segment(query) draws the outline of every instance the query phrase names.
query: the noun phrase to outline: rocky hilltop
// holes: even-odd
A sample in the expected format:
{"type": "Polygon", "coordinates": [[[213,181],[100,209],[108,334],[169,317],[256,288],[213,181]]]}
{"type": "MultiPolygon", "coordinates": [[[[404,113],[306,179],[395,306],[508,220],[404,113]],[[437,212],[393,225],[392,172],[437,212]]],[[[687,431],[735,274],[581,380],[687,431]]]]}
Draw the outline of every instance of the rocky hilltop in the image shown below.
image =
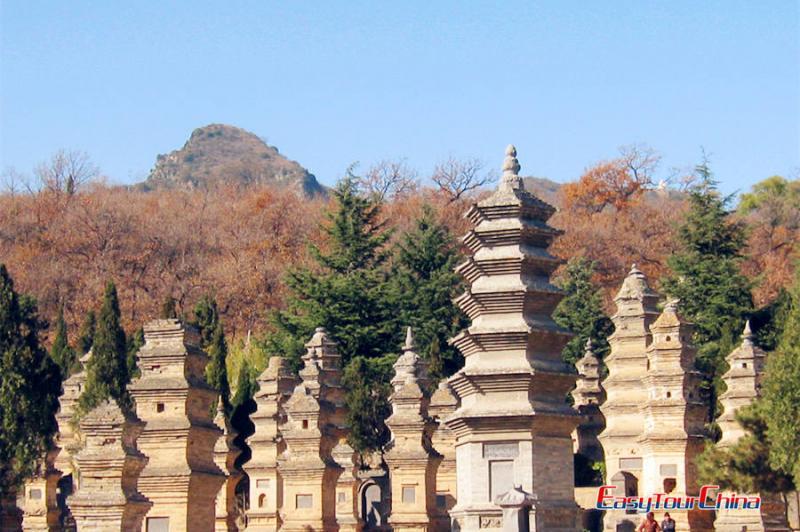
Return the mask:
{"type": "Polygon", "coordinates": [[[279,184],[294,188],[310,196],[325,193],[325,188],[319,184],[315,177],[298,163],[285,157],[274,147],[267,144],[256,135],[243,129],[223,124],[212,124],[194,130],[183,147],[164,155],[158,155],[156,162],[147,179],[136,187],[145,190],[152,190],[176,188],[189,188],[212,189],[222,184],[236,184],[244,186],[252,184],[279,184]]]}

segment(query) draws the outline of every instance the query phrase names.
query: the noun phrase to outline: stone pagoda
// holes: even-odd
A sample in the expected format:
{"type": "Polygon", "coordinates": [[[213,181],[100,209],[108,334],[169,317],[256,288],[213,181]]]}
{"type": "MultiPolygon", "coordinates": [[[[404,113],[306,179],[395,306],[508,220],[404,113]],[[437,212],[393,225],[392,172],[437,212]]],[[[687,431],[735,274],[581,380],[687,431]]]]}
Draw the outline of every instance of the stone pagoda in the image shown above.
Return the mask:
{"type": "Polygon", "coordinates": [[[142,423],[129,415],[125,415],[115,402],[107,400],[87,414],[80,422],[80,428],[85,437],[85,446],[75,457],[81,476],[81,487],[77,493],[69,497],[68,502],[78,530],[89,530],[100,532],[137,531],[142,529],[143,518],[152,504],[137,490],[138,478],[148,459],[136,449],[136,439],[142,429],[142,423]]]}
{"type": "Polygon", "coordinates": [[[90,351],[79,359],[81,369],[65,380],[62,385],[62,393],[59,399],[59,409],[56,415],[58,430],[55,436],[55,445],[49,449],[43,462],[43,473],[27,481],[24,488],[23,520],[25,531],[46,531],[57,528],[63,523],[68,525],[72,520],[64,499],[76,489],[74,456],[82,445],[80,435],[74,425],[74,417],[78,400],[83,390],[87,376],[85,366],[92,355],[90,351]],[[63,509],[65,515],[60,515],[63,509]]]}
{"type": "Polygon", "coordinates": [[[458,407],[458,400],[446,381],[442,381],[432,395],[428,408],[428,413],[432,421],[436,424],[431,439],[432,447],[436,454],[435,459],[435,495],[434,506],[431,510],[431,531],[446,532],[451,530],[449,512],[455,504],[457,497],[457,478],[455,445],[456,439],[454,432],[446,426],[443,420],[449,418],[458,407]]]}
{"type": "Polygon", "coordinates": [[[747,322],[741,337],[742,341],[740,346],[732,351],[726,358],[729,368],[722,378],[727,388],[719,397],[723,411],[717,421],[722,434],[721,438],[717,445],[724,447],[730,447],[742,436],[747,433],[736,420],[735,415],[739,409],[750,404],[760,396],[762,382],[766,360],[766,353],[754,344],[749,320],[747,322]]]}
{"type": "Polygon", "coordinates": [[[225,480],[225,475],[214,462],[214,448],[223,431],[214,424],[212,415],[217,403],[218,394],[206,382],[204,373],[208,358],[199,347],[199,335],[195,329],[184,325],[178,320],[154,320],[144,327],[145,343],[138,354],[141,376],[127,387],[136,403],[136,415],[147,424],[138,440],[139,448],[150,460],[140,476],[139,489],[154,505],[146,516],[145,531],[194,532],[213,531],[215,526],[215,499],[225,480]]]}
{"type": "Polygon", "coordinates": [[[236,488],[243,475],[236,465],[236,460],[241,454],[241,450],[234,442],[239,433],[232,427],[227,415],[222,397],[218,400],[217,413],[213,423],[223,432],[223,437],[217,440],[214,450],[214,461],[219,469],[225,472],[227,476],[224,485],[217,494],[215,512],[216,510],[215,527],[216,532],[234,532],[238,531],[237,519],[238,515],[238,510],[236,502],[236,488]]]}
{"type": "MultiPolygon", "coordinates": [[[[700,394],[701,375],[695,368],[696,350],[692,344],[693,326],[679,315],[677,301],[673,300],[667,303],[662,313],[651,326],[652,341],[647,351],[646,374],[643,381],[647,390],[647,399],[640,410],[644,421],[644,430],[640,440],[643,457],[643,480],[641,488],[643,494],[663,493],[674,496],[698,496],[699,490],[695,461],[704,448],[704,435],[705,407],[700,394]]],[[[712,530],[712,512],[697,509],[687,512],[673,512],[677,530],[699,531],[712,530]]]]}
{"type": "Polygon", "coordinates": [[[598,438],[599,434],[605,426],[605,421],[599,407],[605,401],[605,392],[600,382],[600,362],[594,352],[591,337],[586,343],[584,356],[575,364],[578,372],[576,387],[572,392],[575,407],[581,415],[581,421],[575,432],[574,452],[582,455],[594,462],[604,461],[603,450],[598,438]]]}
{"type": "MultiPolygon", "coordinates": [[[[643,379],[647,371],[647,349],[651,341],[650,326],[659,314],[657,307],[659,296],[649,287],[646,277],[634,263],[615,298],[616,311],[612,318],[615,330],[609,338],[610,352],[605,361],[609,375],[603,382],[607,397],[600,410],[605,419],[606,426],[599,436],[605,457],[607,483],[618,486],[618,494],[632,496],[640,493],[638,484],[642,477],[643,460],[639,439],[645,429],[640,409],[647,399],[647,392],[643,379]]],[[[619,512],[607,512],[604,521],[606,530],[617,530],[617,519],[627,519],[619,512]]]]}
{"type": "Polygon", "coordinates": [[[391,397],[392,415],[385,421],[391,432],[391,440],[384,458],[388,467],[391,484],[392,508],[389,524],[396,529],[411,532],[428,532],[430,523],[429,510],[434,504],[433,465],[429,436],[432,427],[427,417],[427,399],[423,391],[426,374],[423,362],[415,351],[412,331],[409,326],[402,354],[394,365],[395,374],[391,382],[393,393],[391,397]]]}
{"type": "MultiPolygon", "coordinates": [[[[722,376],[727,390],[719,396],[724,413],[717,419],[722,435],[717,445],[723,449],[732,447],[746,432],[739,424],[735,417],[738,410],[750,404],[760,397],[766,359],[766,353],[754,343],[749,320],[743,331],[741,345],[725,357],[730,369],[722,376]]],[[[789,531],[783,500],[778,495],[763,493],[761,511],[726,509],[717,511],[714,527],[717,532],[739,532],[743,530],[759,532],[770,531],[789,531]]],[[[734,494],[727,493],[723,496],[730,496],[734,494]]]]}
{"type": "Polygon", "coordinates": [[[332,530],[337,528],[336,501],[336,483],[343,469],[333,460],[332,451],[339,443],[344,429],[343,392],[340,383],[339,357],[335,345],[328,337],[324,329],[318,328],[310,341],[306,344],[307,352],[303,357],[304,366],[300,372],[301,381],[295,388],[285,404],[286,422],[279,427],[287,447],[278,459],[278,471],[283,480],[282,531],[332,530]]]}
{"type": "Polygon", "coordinates": [[[255,426],[253,434],[248,438],[247,442],[252,452],[252,458],[243,466],[249,477],[250,503],[247,515],[248,525],[246,530],[256,532],[277,532],[280,525],[279,509],[284,502],[282,487],[278,474],[278,457],[285,451],[285,443],[279,432],[279,426],[286,420],[283,406],[295,387],[296,380],[289,370],[284,359],[273,355],[269,360],[268,366],[257,379],[259,388],[254,397],[258,410],[250,417],[255,426]]]}
{"type": "Polygon", "coordinates": [[[561,352],[570,335],[554,323],[551,314],[563,295],[549,280],[559,261],[546,250],[559,232],[546,223],[556,210],[525,190],[514,146],[508,146],[500,186],[492,195],[472,206],[466,214],[473,226],[463,240],[472,255],[456,269],[470,285],[466,292],[454,301],[471,318],[471,325],[451,341],[465,356],[465,366],[448,380],[461,404],[445,422],[456,434],[456,456],[458,472],[458,501],[451,511],[453,527],[465,532],[501,527],[502,509],[493,501],[516,486],[531,494],[535,493],[541,503],[529,516],[535,530],[577,531],[577,506],[574,499],[571,433],[579,421],[577,414],[565,401],[576,380],[573,370],[561,360],[561,352]]]}

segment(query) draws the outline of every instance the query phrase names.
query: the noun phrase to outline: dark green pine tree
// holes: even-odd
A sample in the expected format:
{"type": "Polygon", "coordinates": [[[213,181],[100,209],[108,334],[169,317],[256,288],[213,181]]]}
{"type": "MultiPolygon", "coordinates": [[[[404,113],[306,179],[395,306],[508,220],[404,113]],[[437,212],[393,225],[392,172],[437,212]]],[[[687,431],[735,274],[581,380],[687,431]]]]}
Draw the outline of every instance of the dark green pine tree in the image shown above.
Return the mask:
{"type": "Polygon", "coordinates": [[[700,181],[690,195],[690,208],[679,230],[681,250],[667,259],[671,274],[662,281],[663,290],[671,296],[680,299],[684,315],[696,325],[694,341],[698,347],[697,366],[704,376],[703,389],[707,398],[710,419],[714,419],[718,412],[717,398],[722,386],[721,376],[726,369],[724,358],[735,346],[746,317],[753,311],[750,281],[741,273],[741,251],[745,244],[745,233],[743,225],[731,219],[728,207],[731,198],[720,196],[708,165],[704,162],[696,168],[700,181]]]}
{"type": "Polygon", "coordinates": [[[46,451],[50,447],[56,427],[54,415],[58,407],[57,399],[61,389],[60,369],[40,345],[38,336],[43,326],[38,317],[36,305],[32,298],[18,295],[14,289],[13,282],[4,265],[0,264],[0,494],[7,494],[17,488],[23,480],[36,472],[46,451]]]}
{"type": "Polygon", "coordinates": [[[562,353],[563,359],[573,365],[584,356],[586,341],[591,338],[595,354],[602,360],[609,351],[608,337],[613,331],[613,324],[602,308],[602,297],[599,288],[593,284],[594,262],[579,256],[569,261],[558,285],[566,294],[554,311],[553,318],[557,324],[571,331],[575,334],[565,347],[562,353]]]}
{"type": "Polygon", "coordinates": [[[91,349],[94,342],[94,339],[96,327],[96,318],[93,310],[89,310],[86,315],[80,329],[77,343],[77,347],[81,356],[87,353],[91,349]]]}
{"type": "Polygon", "coordinates": [[[703,453],[699,455],[696,463],[700,481],[705,484],[718,485],[723,489],[743,493],[787,493],[796,489],[791,474],[787,474],[770,464],[770,450],[772,446],[768,430],[767,421],[771,416],[764,401],[760,400],[736,412],[736,419],[747,432],[731,448],[721,448],[709,440],[703,453]]]}
{"type": "Polygon", "coordinates": [[[463,358],[458,350],[448,344],[448,340],[469,324],[467,317],[452,301],[463,288],[462,278],[453,270],[461,256],[446,227],[436,221],[434,211],[427,204],[412,230],[402,236],[397,244],[390,282],[391,297],[396,303],[392,306],[398,310],[400,330],[407,326],[411,326],[422,356],[432,363],[430,369],[431,377],[435,380],[451,375],[463,366],[463,358]]]}
{"type": "Polygon", "coordinates": [[[63,312],[63,307],[60,307],[56,322],[56,335],[52,344],[50,354],[52,358],[60,368],[62,378],[66,380],[74,371],[78,363],[78,358],[76,353],[69,345],[68,340],[67,327],[63,312]]]}
{"type": "Polygon", "coordinates": [[[336,205],[332,212],[327,213],[327,222],[322,228],[327,237],[324,247],[311,246],[311,251],[316,263],[316,268],[293,270],[286,279],[290,290],[286,310],[274,314],[272,320],[274,331],[266,337],[268,352],[286,357],[296,371],[301,365],[300,358],[304,351],[303,345],[312,335],[316,327],[324,327],[336,342],[344,365],[357,355],[373,358],[398,350],[401,334],[396,324],[396,314],[389,304],[385,271],[381,268],[387,258],[383,248],[388,236],[379,220],[379,205],[359,194],[353,176],[348,176],[339,183],[333,192],[336,205]]]}
{"type": "MultiPolygon", "coordinates": [[[[385,267],[387,254],[384,248],[388,235],[379,219],[379,204],[359,194],[353,175],[348,175],[334,190],[335,207],[327,215],[327,221],[322,228],[327,238],[323,246],[310,248],[317,265],[312,269],[301,269],[290,272],[287,281],[290,291],[286,310],[273,315],[274,331],[266,337],[265,346],[270,353],[284,356],[295,370],[300,369],[304,343],[312,336],[316,327],[324,327],[337,343],[346,374],[354,374],[350,364],[371,368],[364,379],[350,380],[347,399],[358,414],[349,418],[350,431],[356,435],[374,430],[384,434],[385,408],[388,396],[383,391],[389,379],[387,372],[376,369],[390,366],[401,343],[402,333],[397,321],[398,313],[392,306],[385,267]]],[[[354,437],[354,448],[359,452],[378,444],[376,439],[354,437]]]]}
{"type": "Polygon", "coordinates": [[[113,282],[108,282],[105,290],[104,299],[97,322],[93,346],[93,354],[87,365],[87,378],[85,387],[79,399],[79,416],[89,412],[93,408],[108,398],[116,400],[122,409],[129,409],[133,406],[126,387],[131,378],[129,364],[128,347],[125,334],[120,324],[120,311],[116,287],[113,282]]]}
{"type": "Polygon", "coordinates": [[[791,296],[782,330],[781,338],[777,348],[768,358],[763,393],[763,399],[769,413],[766,417],[767,433],[770,444],[769,461],[773,467],[792,478],[796,486],[800,486],[800,268],[797,269],[793,286],[790,292],[791,296]]]}

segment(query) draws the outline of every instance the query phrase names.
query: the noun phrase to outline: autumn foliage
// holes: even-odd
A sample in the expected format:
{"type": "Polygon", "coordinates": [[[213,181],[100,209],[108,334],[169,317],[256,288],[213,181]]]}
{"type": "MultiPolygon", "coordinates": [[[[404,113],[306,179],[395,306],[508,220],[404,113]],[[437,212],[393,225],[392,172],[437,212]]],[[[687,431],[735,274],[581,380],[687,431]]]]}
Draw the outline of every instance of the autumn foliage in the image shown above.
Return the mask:
{"type": "MultiPolygon", "coordinates": [[[[0,194],[0,260],[6,264],[20,290],[38,298],[41,315],[54,319],[62,305],[69,331],[77,331],[87,311],[95,307],[109,279],[117,284],[124,328],[131,331],[159,314],[164,301],[173,297],[178,314],[188,315],[201,296],[214,296],[230,340],[264,332],[271,311],[283,308],[286,297],[285,274],[290,267],[311,266],[308,243],[326,246],[319,226],[330,200],[321,197],[307,198],[289,189],[266,185],[218,187],[211,190],[165,190],[145,192],[93,182],[72,191],[54,185],[33,191],[0,194]]],[[[687,198],[679,183],[654,184],[658,156],[648,148],[624,148],[617,157],[594,165],[575,181],[562,185],[555,201],[559,210],[550,222],[564,232],[551,249],[560,258],[584,257],[595,262],[593,281],[601,287],[606,311],[614,310],[610,300],[633,262],[654,281],[667,275],[667,258],[678,250],[677,229],[687,210],[687,198]]],[[[757,281],[753,292],[758,306],[770,302],[791,279],[800,235],[800,209],[793,200],[780,201],[781,196],[797,197],[797,182],[773,177],[757,186],[736,215],[747,223],[749,244],[743,272],[757,281]]],[[[431,205],[436,217],[456,238],[466,233],[468,222],[462,217],[469,203],[486,194],[486,188],[452,190],[438,186],[433,178],[427,187],[404,165],[387,162],[368,170],[362,189],[384,201],[380,216],[391,230],[390,245],[412,226],[425,204],[431,205]]]]}

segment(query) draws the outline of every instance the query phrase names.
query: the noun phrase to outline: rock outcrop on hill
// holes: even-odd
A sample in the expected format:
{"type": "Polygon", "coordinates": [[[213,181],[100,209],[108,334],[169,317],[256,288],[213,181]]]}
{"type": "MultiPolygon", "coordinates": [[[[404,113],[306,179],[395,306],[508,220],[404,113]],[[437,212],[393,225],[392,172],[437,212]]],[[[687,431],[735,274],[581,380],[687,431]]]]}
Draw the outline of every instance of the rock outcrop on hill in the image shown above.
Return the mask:
{"type": "Polygon", "coordinates": [[[153,190],[177,188],[189,188],[212,189],[223,184],[230,184],[246,186],[252,184],[279,184],[295,188],[307,195],[325,194],[325,189],[312,174],[298,163],[285,157],[274,147],[267,144],[255,134],[237,127],[221,124],[212,124],[194,130],[183,147],[168,154],[157,156],[156,164],[145,181],[136,186],[143,190],[153,190]]]}

